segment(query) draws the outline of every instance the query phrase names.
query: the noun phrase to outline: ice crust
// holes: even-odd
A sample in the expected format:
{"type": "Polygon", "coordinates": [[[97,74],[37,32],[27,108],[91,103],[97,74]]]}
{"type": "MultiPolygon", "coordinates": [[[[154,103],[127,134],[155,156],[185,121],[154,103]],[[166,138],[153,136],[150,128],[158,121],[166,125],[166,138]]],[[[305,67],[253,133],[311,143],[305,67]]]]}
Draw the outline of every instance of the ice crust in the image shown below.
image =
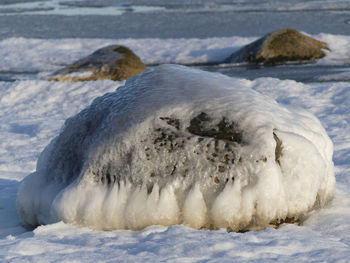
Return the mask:
{"type": "Polygon", "coordinates": [[[17,208],[25,224],[33,225],[46,224],[61,221],[103,230],[118,229],[138,229],[157,224],[166,225],[183,224],[196,228],[217,228],[226,227],[236,231],[267,227],[270,223],[289,218],[301,218],[314,208],[322,207],[333,195],[335,181],[332,161],[333,145],[317,118],[303,109],[279,105],[276,101],[249,88],[248,81],[173,65],[163,65],[146,71],[141,75],[129,79],[123,87],[96,99],[89,107],[67,120],[60,134],[48,145],[39,158],[36,171],[25,178],[20,185],[17,201],[17,208]]]}

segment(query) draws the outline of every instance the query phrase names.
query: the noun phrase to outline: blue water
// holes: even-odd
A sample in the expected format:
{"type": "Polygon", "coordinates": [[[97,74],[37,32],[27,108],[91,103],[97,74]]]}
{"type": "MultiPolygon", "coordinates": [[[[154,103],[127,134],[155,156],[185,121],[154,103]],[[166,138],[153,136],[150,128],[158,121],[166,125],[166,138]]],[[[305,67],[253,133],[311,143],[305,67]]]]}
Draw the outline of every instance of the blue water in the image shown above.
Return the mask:
{"type": "Polygon", "coordinates": [[[260,36],[280,28],[291,27],[313,34],[323,33],[341,34],[346,35],[350,33],[350,1],[326,0],[319,1],[281,0],[238,0],[234,1],[222,0],[194,0],[190,1],[180,0],[173,1],[153,0],[101,0],[97,1],[87,0],[49,0],[43,1],[15,0],[0,0],[0,39],[12,37],[59,38],[69,38],[73,37],[84,38],[144,38],[148,37],[157,38],[201,38],[231,36],[260,36]]]}

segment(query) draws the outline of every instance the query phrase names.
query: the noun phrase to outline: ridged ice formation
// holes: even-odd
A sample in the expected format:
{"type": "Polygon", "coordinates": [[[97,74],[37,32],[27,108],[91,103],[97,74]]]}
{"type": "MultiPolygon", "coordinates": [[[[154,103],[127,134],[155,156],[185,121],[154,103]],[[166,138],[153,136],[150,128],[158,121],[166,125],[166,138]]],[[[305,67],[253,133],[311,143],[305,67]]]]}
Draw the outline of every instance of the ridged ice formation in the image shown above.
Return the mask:
{"type": "Polygon", "coordinates": [[[281,106],[273,100],[249,88],[249,81],[233,79],[219,74],[205,72],[175,65],[161,65],[129,80],[116,91],[95,99],[91,106],[67,120],[61,134],[48,145],[38,160],[37,171],[24,179],[19,190],[17,204],[21,217],[26,224],[35,225],[55,222],[60,220],[97,229],[141,229],[149,225],[158,224],[166,225],[183,224],[196,228],[217,228],[226,227],[235,231],[266,227],[272,222],[276,223],[293,218],[296,220],[315,207],[323,206],[332,196],[335,182],[332,159],[332,144],[317,118],[304,110],[281,106]]]}

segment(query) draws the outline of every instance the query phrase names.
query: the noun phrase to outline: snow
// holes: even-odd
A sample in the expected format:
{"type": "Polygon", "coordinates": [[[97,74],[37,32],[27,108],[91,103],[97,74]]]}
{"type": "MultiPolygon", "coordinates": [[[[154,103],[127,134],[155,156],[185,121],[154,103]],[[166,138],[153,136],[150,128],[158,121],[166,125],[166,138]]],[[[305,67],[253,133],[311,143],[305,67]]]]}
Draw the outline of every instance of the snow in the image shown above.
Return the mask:
{"type": "Polygon", "coordinates": [[[0,137],[0,170],[2,174],[2,178],[17,179],[23,178],[23,174],[33,171],[39,154],[46,145],[48,141],[52,139],[68,117],[81,110],[97,96],[110,91],[114,91],[118,87],[124,83],[122,82],[103,81],[97,82],[90,82],[88,86],[85,82],[69,83],[52,82],[36,80],[31,81],[0,82],[0,86],[1,96],[0,101],[1,121],[0,126],[1,130],[0,137]]]}
{"type": "Polygon", "coordinates": [[[86,71],[84,72],[73,72],[69,73],[64,76],[63,76],[59,74],[58,73],[57,78],[60,78],[60,81],[71,81],[75,79],[85,79],[90,77],[94,74],[93,73],[92,71],[86,71]]]}
{"type": "Polygon", "coordinates": [[[323,65],[338,65],[347,64],[349,60],[350,56],[350,52],[348,48],[349,46],[350,40],[350,36],[335,35],[322,33],[320,34],[315,36],[315,38],[327,43],[331,51],[325,51],[327,54],[325,58],[318,61],[318,64],[323,65]]]}
{"type": "MultiPolygon", "coordinates": [[[[0,194],[0,261],[5,262],[158,262],[288,262],[347,262],[350,255],[350,133],[349,118],[350,82],[335,82],[304,84],[289,80],[281,80],[269,78],[261,78],[253,81],[243,81],[247,85],[280,103],[298,106],[306,109],[318,117],[334,144],[334,159],[336,180],[334,199],[323,209],[313,211],[301,226],[283,225],[278,229],[268,228],[262,231],[241,233],[227,233],[225,229],[214,231],[196,230],[183,225],[171,226],[151,226],[139,231],[124,230],[98,231],[61,222],[38,227],[34,230],[25,228],[20,225],[20,219],[16,212],[15,203],[20,180],[35,170],[36,161],[40,153],[53,137],[58,135],[65,119],[77,113],[90,104],[94,98],[113,91],[125,83],[102,81],[79,83],[61,83],[36,80],[9,82],[0,82],[0,194]]],[[[48,70],[53,71],[62,66],[91,53],[99,47],[112,44],[111,40],[84,40],[80,39],[56,40],[47,40],[12,38],[0,42],[1,70],[48,70]]],[[[328,58],[333,54],[335,63],[341,64],[349,58],[345,49],[350,37],[324,34],[318,37],[333,47],[331,52],[320,62],[332,64],[333,60],[328,58]]],[[[186,43],[200,43],[192,50],[197,50],[200,55],[213,51],[210,59],[231,53],[231,49],[221,53],[228,46],[213,40],[190,40],[186,43]],[[207,47],[205,41],[212,42],[213,50],[207,47]]],[[[162,55],[154,55],[154,61],[174,62],[178,54],[167,49],[176,45],[169,44],[178,40],[148,40],[151,45],[143,48],[157,50],[156,43],[160,44],[158,50],[162,55]],[[164,49],[159,48],[168,43],[164,49]]],[[[197,191],[195,187],[191,193],[195,200],[201,200],[197,191]]],[[[140,47],[138,52],[145,57],[152,57],[140,47]]],[[[190,62],[196,56],[184,55],[184,61],[190,62]]],[[[244,44],[236,42],[235,49],[244,44]]],[[[191,201],[185,209],[191,210],[191,201]]],[[[139,42],[135,40],[124,40],[133,43],[139,42]]],[[[256,38],[244,40],[248,43],[256,38]]]]}
{"type": "MultiPolygon", "coordinates": [[[[0,71],[19,72],[40,72],[40,76],[44,77],[51,73],[84,57],[103,47],[114,44],[124,45],[132,49],[142,60],[145,64],[149,65],[169,63],[184,64],[216,63],[224,60],[241,47],[257,39],[257,37],[238,37],[234,37],[199,39],[95,39],[37,39],[15,38],[4,39],[0,41],[0,71]]],[[[350,52],[347,47],[350,45],[350,36],[345,36],[328,34],[310,35],[327,43],[332,51],[326,51],[327,56],[317,62],[320,65],[342,65],[347,64],[350,58],[350,52]]]]}
{"type": "Polygon", "coordinates": [[[230,37],[225,38],[193,39],[120,39],[116,40],[110,39],[41,39],[11,38],[0,41],[0,70],[5,71],[26,71],[28,72],[47,71],[51,72],[58,69],[92,53],[98,49],[106,46],[115,44],[124,45],[133,50],[142,60],[146,64],[153,64],[174,63],[187,64],[204,63],[224,60],[233,52],[243,45],[247,44],[257,38],[230,37]]]}
{"type": "Polygon", "coordinates": [[[347,70],[346,72],[338,73],[334,73],[326,75],[325,75],[318,77],[318,80],[321,81],[335,81],[339,80],[346,81],[350,81],[350,74],[347,70]]]}

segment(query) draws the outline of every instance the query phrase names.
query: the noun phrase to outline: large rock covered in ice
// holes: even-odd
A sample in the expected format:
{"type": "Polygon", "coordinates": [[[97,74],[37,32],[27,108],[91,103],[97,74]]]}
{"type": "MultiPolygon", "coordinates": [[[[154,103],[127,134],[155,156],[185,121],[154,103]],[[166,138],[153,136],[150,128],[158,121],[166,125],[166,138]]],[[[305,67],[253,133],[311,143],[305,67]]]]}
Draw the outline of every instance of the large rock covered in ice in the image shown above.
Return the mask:
{"type": "Polygon", "coordinates": [[[228,63],[238,63],[245,62],[254,63],[275,64],[289,62],[314,61],[325,56],[325,52],[322,50],[329,50],[327,44],[318,40],[312,38],[301,33],[294,29],[286,28],[288,29],[282,29],[271,33],[257,40],[234,53],[225,61],[228,63]]]}
{"type": "Polygon", "coordinates": [[[146,69],[146,67],[139,57],[127,47],[118,45],[112,45],[100,49],[88,56],[79,60],[54,74],[55,75],[49,79],[56,81],[85,81],[107,79],[118,81],[124,80],[141,73],[146,69]]]}
{"type": "Polygon", "coordinates": [[[67,120],[61,134],[48,145],[39,158],[36,171],[25,178],[20,186],[17,203],[19,213],[26,224],[34,225],[55,222],[60,220],[97,229],[140,229],[153,224],[171,225],[176,224],[185,224],[195,228],[217,228],[226,227],[236,231],[266,227],[272,222],[280,222],[290,218],[298,219],[312,209],[322,206],[332,197],[335,180],[332,159],[332,143],[317,118],[303,110],[280,105],[273,100],[249,88],[249,81],[229,78],[220,74],[210,73],[174,65],[162,65],[130,79],[116,91],[95,99],[91,105],[75,116],[67,120]]]}

